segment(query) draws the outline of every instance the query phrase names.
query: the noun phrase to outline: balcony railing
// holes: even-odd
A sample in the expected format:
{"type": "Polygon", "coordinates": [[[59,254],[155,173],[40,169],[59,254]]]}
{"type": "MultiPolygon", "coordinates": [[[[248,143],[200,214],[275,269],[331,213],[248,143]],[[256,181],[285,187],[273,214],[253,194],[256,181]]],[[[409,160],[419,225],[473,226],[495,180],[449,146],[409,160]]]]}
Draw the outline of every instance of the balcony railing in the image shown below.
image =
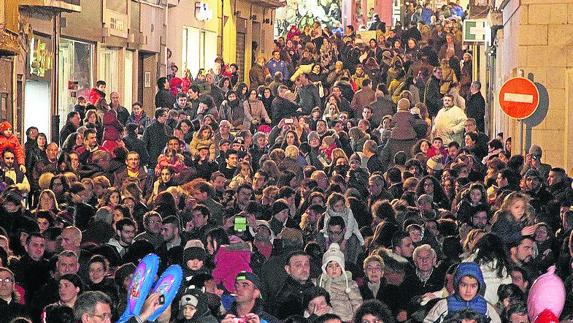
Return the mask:
{"type": "Polygon", "coordinates": [[[41,7],[58,11],[69,12],[81,12],[81,0],[21,0],[17,3],[21,6],[37,7],[41,7]]]}

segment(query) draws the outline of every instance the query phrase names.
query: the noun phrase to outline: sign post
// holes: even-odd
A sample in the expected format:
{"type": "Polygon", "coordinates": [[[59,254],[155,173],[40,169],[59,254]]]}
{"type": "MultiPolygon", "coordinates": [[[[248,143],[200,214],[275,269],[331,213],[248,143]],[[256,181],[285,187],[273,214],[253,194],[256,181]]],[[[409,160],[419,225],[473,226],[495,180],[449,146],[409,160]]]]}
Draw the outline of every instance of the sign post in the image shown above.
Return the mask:
{"type": "Polygon", "coordinates": [[[539,104],[539,92],[535,84],[531,80],[520,77],[510,79],[504,83],[499,92],[499,101],[502,109],[509,117],[520,120],[521,119],[525,119],[532,115],[536,110],[539,104]]]}
{"type": "Polygon", "coordinates": [[[539,103],[539,92],[535,83],[528,79],[520,77],[510,79],[504,83],[499,92],[499,100],[502,110],[510,117],[518,120],[520,127],[520,150],[524,150],[523,143],[523,121],[534,113],[538,107],[539,103]]]}

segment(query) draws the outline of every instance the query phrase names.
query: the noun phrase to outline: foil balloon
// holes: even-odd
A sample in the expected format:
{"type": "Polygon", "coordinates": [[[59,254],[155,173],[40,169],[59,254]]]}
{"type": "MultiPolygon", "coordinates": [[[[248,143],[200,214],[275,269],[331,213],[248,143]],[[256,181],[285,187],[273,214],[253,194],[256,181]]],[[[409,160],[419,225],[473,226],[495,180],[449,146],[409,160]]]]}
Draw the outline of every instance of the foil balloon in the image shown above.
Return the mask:
{"type": "Polygon", "coordinates": [[[147,320],[152,322],[156,320],[166,309],[171,303],[175,297],[178,291],[181,284],[183,275],[181,267],[178,265],[172,265],[166,269],[161,276],[154,286],[151,293],[153,294],[158,293],[164,296],[164,304],[151,315],[147,320]]]}
{"type": "Polygon", "coordinates": [[[121,323],[126,322],[132,317],[139,314],[152,286],[159,267],[159,257],[154,254],[148,254],[143,258],[134,271],[128,292],[127,303],[126,309],[117,322],[121,323]]]}
{"type": "Polygon", "coordinates": [[[537,278],[533,284],[530,290],[527,301],[528,313],[531,320],[536,321],[544,311],[544,319],[549,318],[547,311],[550,311],[557,319],[561,315],[565,302],[565,289],[563,281],[555,274],[555,266],[551,266],[546,273],[537,278]]]}

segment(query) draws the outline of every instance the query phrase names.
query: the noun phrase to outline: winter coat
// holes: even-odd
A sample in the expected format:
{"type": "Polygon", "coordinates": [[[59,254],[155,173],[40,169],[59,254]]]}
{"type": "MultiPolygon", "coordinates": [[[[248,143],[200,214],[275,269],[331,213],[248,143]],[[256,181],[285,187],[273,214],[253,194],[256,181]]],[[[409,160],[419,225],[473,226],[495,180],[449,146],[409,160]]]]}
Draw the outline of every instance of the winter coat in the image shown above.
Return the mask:
{"type": "Polygon", "coordinates": [[[327,230],[327,226],[329,221],[331,217],[335,216],[339,216],[343,218],[345,222],[346,226],[344,240],[348,240],[353,234],[357,237],[360,242],[360,245],[364,245],[364,239],[360,231],[360,229],[351,209],[347,206],[344,211],[340,213],[336,212],[329,207],[328,206],[324,214],[324,224],[322,232],[326,239],[328,235],[327,230]]]}
{"type": "Polygon", "coordinates": [[[466,301],[461,299],[457,293],[439,301],[430,311],[424,320],[424,323],[443,322],[445,318],[448,314],[458,312],[465,309],[469,309],[490,319],[492,323],[500,323],[501,321],[494,307],[487,302],[479,293],[481,289],[485,288],[485,284],[483,276],[478,264],[471,262],[464,262],[459,265],[454,275],[454,282],[455,290],[458,290],[462,277],[469,276],[477,280],[479,285],[477,294],[472,300],[466,301]]]}
{"type": "Polygon", "coordinates": [[[248,99],[243,102],[244,112],[245,117],[244,120],[245,127],[249,128],[253,121],[257,121],[258,124],[262,123],[271,124],[271,120],[267,113],[264,105],[262,101],[258,99],[254,101],[248,99]]]}
{"type": "Polygon", "coordinates": [[[76,132],[77,128],[70,122],[67,122],[64,126],[60,132],[59,137],[60,135],[60,146],[62,146],[67,138],[70,134],[76,132]]]}
{"type": "Polygon", "coordinates": [[[341,317],[342,321],[347,322],[351,321],[356,311],[363,301],[360,291],[356,282],[352,278],[352,273],[346,270],[342,275],[333,278],[323,273],[318,279],[317,282],[318,287],[324,288],[330,294],[330,302],[332,306],[334,314],[335,314],[341,317]]]}
{"type": "Polygon", "coordinates": [[[467,118],[463,110],[456,106],[440,109],[434,121],[433,128],[434,135],[442,138],[445,147],[451,142],[455,141],[461,145],[464,141],[464,129],[467,118]]]}
{"type": "Polygon", "coordinates": [[[147,165],[149,162],[149,155],[145,146],[144,142],[135,135],[127,135],[122,139],[125,145],[126,149],[128,149],[128,151],[134,151],[138,153],[140,158],[140,164],[143,165],[147,165]]]}
{"type": "Polygon", "coordinates": [[[287,118],[295,116],[297,112],[298,106],[290,100],[280,97],[275,97],[271,105],[272,107],[272,125],[275,126],[284,118],[287,118]]]}
{"type": "Polygon", "coordinates": [[[394,115],[396,112],[396,105],[392,101],[388,99],[383,96],[380,96],[374,101],[369,104],[372,108],[372,119],[371,123],[376,127],[381,124],[384,116],[389,115],[394,115]]]}
{"type": "Polygon", "coordinates": [[[439,80],[433,76],[427,81],[424,91],[424,102],[427,106],[430,117],[435,117],[438,113],[442,104],[442,96],[440,92],[440,80],[439,80]]]}
{"type": "Polygon", "coordinates": [[[409,140],[416,139],[417,136],[412,124],[414,120],[414,116],[410,112],[406,111],[399,111],[394,114],[392,121],[392,126],[391,139],[398,140],[409,140]]]}
{"type": "Polygon", "coordinates": [[[116,188],[120,189],[130,181],[133,181],[137,183],[142,192],[144,197],[150,193],[152,182],[152,177],[148,176],[148,175],[143,168],[144,167],[140,167],[137,178],[131,178],[129,177],[127,168],[126,168],[119,172],[114,173],[113,183],[116,188]]]}
{"type": "Polygon", "coordinates": [[[522,221],[518,222],[514,220],[512,215],[504,212],[499,214],[498,219],[492,226],[492,233],[496,233],[502,240],[507,248],[513,244],[519,242],[521,238],[521,231],[524,227],[528,225],[526,219],[527,215],[523,215],[522,221]]]}
{"type": "Polygon", "coordinates": [[[242,243],[238,243],[239,244],[224,245],[219,248],[214,258],[215,267],[212,272],[212,276],[217,284],[223,284],[227,291],[236,291],[234,286],[236,275],[242,271],[253,272],[250,266],[251,254],[250,244],[242,243]]]}
{"type": "Polygon", "coordinates": [[[2,134],[0,134],[0,155],[3,155],[4,150],[9,149],[14,152],[15,158],[19,166],[20,165],[25,165],[25,156],[24,151],[17,137],[13,135],[8,138],[2,134]]]}
{"type": "Polygon", "coordinates": [[[290,74],[286,62],[282,60],[277,61],[273,59],[272,59],[267,62],[265,66],[268,68],[270,75],[274,77],[275,73],[280,71],[283,75],[283,79],[287,80],[288,79],[290,78],[290,74]]]}
{"type": "Polygon", "coordinates": [[[93,105],[96,105],[99,101],[101,98],[105,99],[106,94],[103,92],[95,88],[92,88],[89,93],[89,97],[88,101],[93,105]]]}
{"type": "MultiPolygon", "coordinates": [[[[302,284],[294,279],[290,276],[287,276],[287,278],[274,296],[269,298],[270,301],[268,302],[267,307],[273,315],[282,320],[292,315],[302,315],[305,309],[303,305],[303,295],[304,291],[315,287],[312,282],[308,281],[302,284]]],[[[283,267],[279,267],[279,272],[284,272],[283,267]]],[[[268,291],[273,292],[273,289],[268,291]]]]}
{"type": "Polygon", "coordinates": [[[353,110],[355,118],[361,118],[363,108],[371,103],[375,100],[375,91],[371,87],[367,87],[360,90],[356,92],[351,103],[351,109],[353,110]]]}
{"type": "Polygon", "coordinates": [[[479,92],[469,96],[466,102],[466,107],[465,111],[468,118],[474,118],[476,121],[476,125],[478,132],[484,132],[485,126],[485,100],[481,92],[479,92]]]}
{"type": "Polygon", "coordinates": [[[155,98],[155,107],[158,108],[163,108],[170,109],[176,101],[175,97],[169,90],[161,89],[156,93],[155,98]]]}
{"type": "Polygon", "coordinates": [[[102,118],[102,122],[104,127],[103,139],[104,141],[108,140],[112,141],[116,141],[120,139],[121,131],[123,131],[123,127],[120,122],[116,111],[112,109],[105,111],[102,118]]]}
{"type": "Polygon", "coordinates": [[[216,151],[214,141],[212,137],[208,139],[203,139],[199,138],[198,133],[193,138],[189,147],[192,156],[196,156],[198,153],[200,147],[205,147],[205,146],[209,148],[210,160],[213,161],[216,159],[216,151]]]}
{"type": "Polygon", "coordinates": [[[297,97],[297,101],[301,108],[304,114],[310,115],[313,108],[322,106],[321,100],[319,94],[317,87],[313,84],[308,84],[308,85],[300,87],[297,97]]]}
{"type": "Polygon", "coordinates": [[[226,120],[230,122],[233,128],[240,129],[244,128],[247,123],[246,118],[244,106],[242,106],[240,101],[238,100],[234,101],[235,106],[228,101],[223,102],[220,108],[220,116],[221,120],[226,120]]]}
{"type": "Polygon", "coordinates": [[[249,77],[250,85],[249,89],[253,90],[258,88],[258,86],[266,84],[265,83],[265,72],[263,66],[254,63],[249,72],[249,77]]]}
{"type": "Polygon", "coordinates": [[[161,154],[165,148],[169,137],[171,134],[171,130],[166,124],[162,124],[156,121],[150,125],[146,128],[142,139],[145,144],[150,157],[149,166],[154,168],[157,163],[157,159],[161,154]]]}
{"type": "Polygon", "coordinates": [[[170,160],[165,154],[163,154],[158,157],[158,163],[156,167],[155,168],[155,173],[159,175],[161,168],[165,167],[169,167],[175,174],[177,174],[183,171],[185,167],[184,158],[182,154],[175,154],[178,156],[175,156],[174,160],[170,160]]]}
{"type": "Polygon", "coordinates": [[[127,124],[132,123],[137,124],[138,126],[137,134],[142,136],[144,132],[147,127],[151,124],[152,120],[143,112],[139,118],[137,118],[133,112],[132,112],[127,121],[127,124]]]}
{"type": "MultiPolygon", "coordinates": [[[[485,292],[483,296],[490,304],[497,304],[498,298],[497,291],[500,285],[505,284],[512,284],[512,279],[507,269],[509,268],[504,268],[502,273],[502,277],[498,277],[496,268],[497,264],[497,260],[492,260],[494,261],[479,264],[483,277],[485,285],[485,292]]],[[[476,256],[477,252],[475,252],[467,258],[464,262],[474,261],[476,256]]]]}

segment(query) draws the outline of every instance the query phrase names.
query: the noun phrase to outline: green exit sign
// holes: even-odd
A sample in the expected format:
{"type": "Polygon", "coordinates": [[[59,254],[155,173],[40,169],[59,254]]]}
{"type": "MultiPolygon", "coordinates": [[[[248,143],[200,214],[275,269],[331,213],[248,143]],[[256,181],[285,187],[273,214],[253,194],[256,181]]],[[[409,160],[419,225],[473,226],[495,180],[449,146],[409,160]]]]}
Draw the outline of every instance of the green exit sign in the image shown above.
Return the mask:
{"type": "Polygon", "coordinates": [[[476,20],[469,19],[465,19],[463,26],[463,42],[486,42],[487,37],[486,35],[488,32],[488,28],[486,20],[482,19],[474,19],[476,20]]]}

